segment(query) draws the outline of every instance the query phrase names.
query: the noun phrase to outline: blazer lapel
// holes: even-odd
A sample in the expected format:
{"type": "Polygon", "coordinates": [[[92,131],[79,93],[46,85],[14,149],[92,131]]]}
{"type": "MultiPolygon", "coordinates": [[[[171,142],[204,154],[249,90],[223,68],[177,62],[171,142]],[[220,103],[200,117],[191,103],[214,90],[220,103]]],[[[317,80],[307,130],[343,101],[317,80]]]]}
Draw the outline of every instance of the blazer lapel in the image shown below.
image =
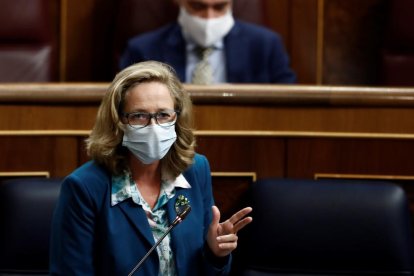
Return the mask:
{"type": "MultiPolygon", "coordinates": [[[[179,246],[180,240],[186,238],[184,232],[183,233],[184,228],[180,227],[180,223],[172,229],[170,233],[172,240],[172,249],[175,255],[176,265],[177,268],[184,267],[188,266],[188,264],[181,263],[182,260],[186,260],[186,249],[181,246],[179,246]]],[[[170,225],[176,217],[175,204],[176,200],[179,195],[183,195],[184,197],[189,198],[189,189],[177,189],[174,198],[170,199],[167,204],[168,214],[170,225]]],[[[190,213],[189,215],[191,215],[191,211],[190,213]]]]}
{"type": "Polygon", "coordinates": [[[170,65],[174,68],[179,78],[183,82],[185,82],[186,62],[186,44],[181,32],[180,27],[176,24],[167,38],[166,42],[163,46],[163,54],[165,62],[170,65]]]}
{"type": "Polygon", "coordinates": [[[144,238],[148,241],[150,245],[154,245],[154,238],[151,231],[150,227],[148,225],[147,217],[144,210],[139,206],[137,204],[133,203],[131,199],[129,199],[122,202],[117,205],[125,215],[136,230],[143,235],[144,238]]]}

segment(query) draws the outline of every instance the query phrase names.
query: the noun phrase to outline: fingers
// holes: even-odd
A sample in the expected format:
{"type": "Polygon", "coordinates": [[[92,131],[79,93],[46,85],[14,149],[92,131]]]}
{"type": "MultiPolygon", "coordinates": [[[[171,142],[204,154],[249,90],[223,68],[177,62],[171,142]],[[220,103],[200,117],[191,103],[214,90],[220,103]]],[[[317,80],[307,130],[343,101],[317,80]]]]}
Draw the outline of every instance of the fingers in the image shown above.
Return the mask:
{"type": "Polygon", "coordinates": [[[235,234],[229,234],[227,235],[218,236],[217,238],[217,242],[222,243],[237,242],[238,238],[239,237],[235,234]]]}
{"type": "Polygon", "coordinates": [[[234,250],[237,248],[237,243],[222,243],[224,244],[219,244],[220,250],[222,250],[222,253],[219,255],[225,256],[229,254],[234,250]]]}
{"type": "Polygon", "coordinates": [[[211,224],[213,227],[217,227],[218,223],[219,225],[221,215],[219,210],[217,206],[212,206],[212,220],[211,224]]]}
{"type": "Polygon", "coordinates": [[[247,207],[242,209],[234,214],[228,219],[222,223],[220,223],[220,211],[216,206],[212,206],[212,221],[209,229],[207,241],[210,248],[216,256],[225,256],[229,254],[237,248],[237,244],[238,240],[237,232],[240,230],[252,221],[252,217],[245,217],[252,211],[252,207],[247,207]]]}
{"type": "Polygon", "coordinates": [[[237,248],[237,246],[238,236],[234,234],[229,234],[231,235],[226,235],[217,237],[218,246],[221,250],[225,250],[230,252],[237,248]]]}
{"type": "Polygon", "coordinates": [[[252,217],[244,217],[252,211],[252,207],[246,207],[239,211],[233,215],[230,218],[223,222],[219,224],[218,231],[218,236],[232,234],[237,234],[237,232],[243,228],[252,221],[252,217]]]}
{"type": "Polygon", "coordinates": [[[234,233],[236,233],[242,229],[247,225],[252,222],[252,218],[251,217],[247,217],[243,219],[234,225],[234,230],[233,228],[234,233]]]}
{"type": "Polygon", "coordinates": [[[232,230],[231,232],[235,234],[240,230],[246,226],[248,224],[252,222],[252,218],[250,217],[244,217],[252,211],[252,208],[250,207],[246,207],[234,214],[228,221],[231,225],[232,230]]]}
{"type": "Polygon", "coordinates": [[[219,210],[218,207],[214,206],[212,206],[212,220],[210,224],[210,228],[209,232],[215,236],[219,235],[221,232],[220,219],[221,215],[219,210]]]}
{"type": "Polygon", "coordinates": [[[252,211],[252,208],[250,207],[245,207],[236,213],[231,216],[229,220],[232,224],[236,224],[237,222],[248,214],[252,211]]]}

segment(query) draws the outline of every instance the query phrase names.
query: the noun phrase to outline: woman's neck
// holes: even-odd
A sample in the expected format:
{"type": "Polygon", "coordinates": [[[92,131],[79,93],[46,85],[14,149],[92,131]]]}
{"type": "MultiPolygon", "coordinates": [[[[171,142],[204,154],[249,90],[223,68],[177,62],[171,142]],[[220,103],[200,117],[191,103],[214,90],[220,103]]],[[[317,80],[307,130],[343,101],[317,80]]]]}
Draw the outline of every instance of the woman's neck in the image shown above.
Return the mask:
{"type": "Polygon", "coordinates": [[[137,187],[144,199],[149,205],[153,209],[158,199],[161,187],[161,174],[160,161],[157,161],[151,164],[144,164],[139,160],[133,156],[130,156],[130,162],[131,175],[137,187]]]}
{"type": "Polygon", "coordinates": [[[150,179],[156,177],[160,177],[160,171],[161,173],[160,166],[160,162],[159,160],[151,164],[145,164],[141,162],[141,161],[131,154],[130,153],[129,159],[130,169],[133,176],[133,177],[150,179]]]}

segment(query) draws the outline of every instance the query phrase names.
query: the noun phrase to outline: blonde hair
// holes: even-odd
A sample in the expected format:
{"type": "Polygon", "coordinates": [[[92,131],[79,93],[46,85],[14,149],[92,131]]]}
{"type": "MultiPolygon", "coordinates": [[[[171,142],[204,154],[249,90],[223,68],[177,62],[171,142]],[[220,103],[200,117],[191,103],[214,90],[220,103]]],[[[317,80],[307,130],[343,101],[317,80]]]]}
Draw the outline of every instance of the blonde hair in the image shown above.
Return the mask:
{"type": "Polygon", "coordinates": [[[90,157],[98,163],[106,167],[111,173],[116,175],[122,173],[128,166],[126,158],[128,150],[122,146],[122,141],[125,127],[122,121],[122,114],[124,106],[125,94],[135,86],[145,82],[158,82],[166,85],[173,99],[175,110],[180,110],[175,127],[177,139],[167,154],[162,160],[162,169],[172,177],[176,177],[186,169],[193,162],[195,142],[192,126],[192,105],[191,100],[188,94],[184,89],[175,72],[169,65],[160,62],[152,61],[145,61],[130,66],[121,71],[115,77],[103,98],[98,111],[95,124],[89,137],[86,141],[87,152],[90,157]]]}

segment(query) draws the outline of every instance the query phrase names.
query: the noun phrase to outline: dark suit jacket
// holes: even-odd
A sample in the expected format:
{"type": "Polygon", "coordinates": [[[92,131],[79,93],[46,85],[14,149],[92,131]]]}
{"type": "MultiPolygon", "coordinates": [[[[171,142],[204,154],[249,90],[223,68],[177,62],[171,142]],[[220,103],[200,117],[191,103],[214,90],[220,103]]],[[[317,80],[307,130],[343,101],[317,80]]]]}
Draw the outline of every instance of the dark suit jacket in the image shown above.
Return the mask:
{"type": "MultiPolygon", "coordinates": [[[[127,275],[155,243],[146,215],[141,206],[134,203],[129,199],[112,207],[110,203],[111,191],[111,175],[105,170],[94,162],[90,161],[76,170],[64,180],[53,220],[50,256],[50,275],[127,275]]],[[[178,275],[219,275],[227,273],[230,267],[231,257],[227,258],[224,266],[220,268],[215,268],[204,247],[206,234],[212,217],[211,208],[213,201],[210,171],[208,161],[204,156],[196,155],[194,164],[183,174],[192,187],[188,189],[177,188],[175,197],[167,202],[168,216],[171,223],[175,217],[174,204],[178,195],[184,195],[190,202],[192,209],[188,216],[171,231],[171,239],[178,275]]],[[[133,275],[158,275],[159,267],[158,254],[154,251],[139,270],[133,275]]]]}
{"type": "MultiPolygon", "coordinates": [[[[252,24],[236,20],[235,25],[224,39],[227,71],[227,81],[231,83],[295,83],[297,78],[289,66],[289,59],[279,35],[265,28],[252,24]]],[[[132,38],[128,43],[127,47],[122,56],[120,62],[120,68],[122,69],[134,63],[146,60],[155,60],[167,63],[174,67],[181,81],[185,82],[186,50],[186,43],[182,35],[180,26],[176,22],[151,32],[132,38]]]]}

